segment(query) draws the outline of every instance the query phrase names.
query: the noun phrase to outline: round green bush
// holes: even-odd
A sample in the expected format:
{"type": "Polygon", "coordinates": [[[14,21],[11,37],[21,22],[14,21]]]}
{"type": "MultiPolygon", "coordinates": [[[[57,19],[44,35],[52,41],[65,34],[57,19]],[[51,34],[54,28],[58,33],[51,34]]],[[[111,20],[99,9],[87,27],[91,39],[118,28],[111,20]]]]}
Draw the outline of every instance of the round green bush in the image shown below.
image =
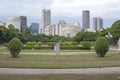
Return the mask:
{"type": "Polygon", "coordinates": [[[107,52],[109,47],[108,44],[108,43],[105,37],[99,37],[96,41],[95,46],[95,50],[98,56],[103,57],[104,57],[107,52]]]}
{"type": "Polygon", "coordinates": [[[9,42],[8,47],[8,48],[12,56],[12,57],[16,58],[20,52],[22,48],[22,44],[20,40],[18,38],[14,38],[9,42]]]}

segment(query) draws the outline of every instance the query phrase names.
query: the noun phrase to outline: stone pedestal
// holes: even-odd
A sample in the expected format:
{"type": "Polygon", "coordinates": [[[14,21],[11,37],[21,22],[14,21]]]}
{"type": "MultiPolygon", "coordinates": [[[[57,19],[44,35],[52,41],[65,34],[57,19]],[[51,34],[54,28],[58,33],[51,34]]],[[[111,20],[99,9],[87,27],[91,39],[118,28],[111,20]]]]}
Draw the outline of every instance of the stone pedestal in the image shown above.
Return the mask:
{"type": "Polygon", "coordinates": [[[54,50],[56,54],[56,55],[60,55],[60,45],[58,41],[54,46],[54,50]]]}

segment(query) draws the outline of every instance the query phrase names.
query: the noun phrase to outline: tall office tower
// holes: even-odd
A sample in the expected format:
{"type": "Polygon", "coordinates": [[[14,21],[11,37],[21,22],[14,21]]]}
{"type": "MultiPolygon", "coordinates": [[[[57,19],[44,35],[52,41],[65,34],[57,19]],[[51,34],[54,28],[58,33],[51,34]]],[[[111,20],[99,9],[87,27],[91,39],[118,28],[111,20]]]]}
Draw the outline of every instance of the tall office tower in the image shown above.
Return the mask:
{"type": "Polygon", "coordinates": [[[83,30],[86,31],[90,28],[90,15],[88,10],[84,10],[82,13],[82,20],[83,30]]]}
{"type": "Polygon", "coordinates": [[[99,17],[94,17],[93,20],[93,27],[94,31],[99,31],[97,30],[103,29],[103,19],[99,17]]]}
{"type": "Polygon", "coordinates": [[[42,24],[42,34],[46,33],[45,32],[46,25],[47,26],[51,25],[51,11],[48,9],[43,9],[42,12],[42,21],[43,19],[42,24]]]}
{"type": "Polygon", "coordinates": [[[20,31],[23,32],[26,27],[27,29],[27,17],[25,16],[19,16],[20,22],[20,29],[21,27],[20,31]]]}
{"type": "Polygon", "coordinates": [[[20,31],[20,21],[19,17],[11,17],[7,19],[6,27],[9,28],[7,27],[11,24],[17,29],[20,31]]]}
{"type": "Polygon", "coordinates": [[[32,23],[30,27],[30,28],[32,32],[32,34],[39,34],[39,23],[32,23]]]}

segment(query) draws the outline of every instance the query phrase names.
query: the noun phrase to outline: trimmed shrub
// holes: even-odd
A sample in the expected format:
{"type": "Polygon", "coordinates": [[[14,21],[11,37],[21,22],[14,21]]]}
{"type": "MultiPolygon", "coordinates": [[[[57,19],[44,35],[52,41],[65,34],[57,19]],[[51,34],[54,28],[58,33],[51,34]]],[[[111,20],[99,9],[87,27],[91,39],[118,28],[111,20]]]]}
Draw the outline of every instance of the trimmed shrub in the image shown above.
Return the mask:
{"type": "Polygon", "coordinates": [[[9,43],[4,43],[4,46],[7,47],[8,47],[9,43]]]}
{"type": "Polygon", "coordinates": [[[22,49],[27,50],[32,50],[33,48],[33,46],[29,45],[24,45],[22,48],[22,49]]]}
{"type": "Polygon", "coordinates": [[[37,50],[52,50],[54,48],[51,46],[35,46],[34,49],[37,50]]]}
{"type": "Polygon", "coordinates": [[[77,45],[77,42],[69,42],[71,46],[72,45],[77,45]]]}
{"type": "Polygon", "coordinates": [[[91,43],[89,42],[81,42],[80,45],[83,47],[81,48],[87,50],[91,49],[91,43]]]}
{"type": "Polygon", "coordinates": [[[79,50],[83,48],[79,46],[78,46],[60,46],[60,49],[63,50],[79,50]]]}
{"type": "Polygon", "coordinates": [[[53,45],[57,42],[48,42],[48,46],[55,46],[53,45]]]}
{"type": "Polygon", "coordinates": [[[77,43],[75,42],[60,42],[60,46],[70,46],[77,45],[77,43]]]}
{"type": "Polygon", "coordinates": [[[20,52],[22,48],[22,44],[20,40],[18,38],[14,38],[9,42],[8,47],[8,48],[13,58],[16,58],[20,52]]]}
{"type": "Polygon", "coordinates": [[[37,44],[35,43],[37,42],[27,42],[26,45],[32,45],[32,46],[37,44]]]}
{"type": "Polygon", "coordinates": [[[42,44],[42,42],[40,41],[36,43],[38,44],[36,45],[41,46],[42,44]]]}
{"type": "Polygon", "coordinates": [[[107,52],[109,47],[108,44],[108,43],[105,37],[99,37],[96,41],[95,46],[95,50],[98,56],[103,57],[104,57],[107,52]]]}

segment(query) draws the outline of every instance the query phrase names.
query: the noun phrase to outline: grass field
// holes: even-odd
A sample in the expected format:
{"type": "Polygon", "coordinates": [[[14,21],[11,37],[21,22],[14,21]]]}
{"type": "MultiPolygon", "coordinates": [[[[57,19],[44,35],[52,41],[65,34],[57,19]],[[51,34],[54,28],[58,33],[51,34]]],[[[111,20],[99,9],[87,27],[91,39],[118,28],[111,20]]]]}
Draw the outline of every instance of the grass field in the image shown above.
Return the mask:
{"type": "Polygon", "coordinates": [[[117,66],[120,66],[120,53],[109,53],[103,58],[98,57],[96,54],[88,54],[72,55],[62,55],[58,56],[54,55],[36,55],[20,54],[18,58],[13,58],[9,57],[12,55],[8,54],[0,54],[0,67],[13,68],[39,68],[50,69],[54,69],[61,68],[59,69],[74,68],[84,68],[99,67],[117,66]]]}
{"type": "Polygon", "coordinates": [[[120,74],[99,74],[91,75],[77,74],[45,74],[41,75],[0,75],[0,80],[120,80],[120,74]]]}

